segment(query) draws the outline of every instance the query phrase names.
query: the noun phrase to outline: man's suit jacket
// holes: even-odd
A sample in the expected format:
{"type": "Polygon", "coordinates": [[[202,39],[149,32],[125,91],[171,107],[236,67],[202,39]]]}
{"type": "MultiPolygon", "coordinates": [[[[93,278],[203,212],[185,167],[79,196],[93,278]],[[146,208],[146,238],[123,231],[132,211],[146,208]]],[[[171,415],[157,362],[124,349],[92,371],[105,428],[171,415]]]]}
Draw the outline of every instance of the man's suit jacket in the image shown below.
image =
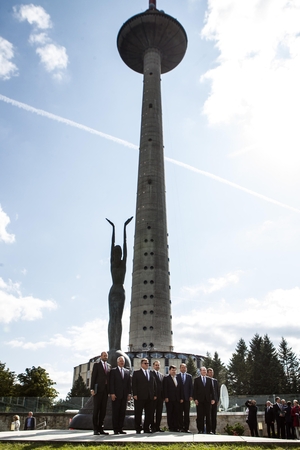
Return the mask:
{"type": "Polygon", "coordinates": [[[268,407],[265,408],[265,422],[266,424],[270,424],[275,421],[275,416],[273,407],[270,406],[268,411],[268,407]]]}
{"type": "Polygon", "coordinates": [[[123,367],[124,379],[119,369],[119,367],[115,367],[110,371],[109,382],[109,386],[110,394],[115,394],[117,399],[127,398],[130,393],[131,395],[131,381],[130,372],[128,369],[124,368],[123,367]]]}
{"type": "Polygon", "coordinates": [[[220,391],[219,384],[217,380],[218,379],[212,378],[211,378],[213,386],[214,394],[214,399],[217,405],[218,401],[219,403],[220,397],[220,391]]]}
{"type": "Polygon", "coordinates": [[[152,371],[149,371],[149,382],[145,375],[143,369],[140,369],[133,372],[132,383],[133,396],[137,396],[137,400],[146,400],[149,398],[153,401],[157,393],[156,380],[154,376],[152,371]]]}
{"type": "Polygon", "coordinates": [[[107,371],[106,374],[102,363],[100,359],[100,362],[94,364],[92,373],[90,389],[98,392],[103,392],[106,386],[109,390],[109,373],[111,369],[111,366],[107,363],[106,362],[107,367],[107,371]]]}
{"type": "Polygon", "coordinates": [[[202,377],[200,376],[194,380],[193,398],[199,402],[211,402],[211,400],[214,400],[214,392],[211,378],[205,376],[206,380],[205,387],[202,381],[202,377]]]}
{"type": "Polygon", "coordinates": [[[189,401],[192,396],[193,398],[193,383],[191,374],[185,373],[185,382],[183,383],[182,377],[182,373],[178,373],[176,376],[178,383],[182,384],[183,394],[183,400],[188,401],[189,401]]]}
{"type": "Polygon", "coordinates": [[[171,401],[178,401],[183,400],[183,384],[177,381],[177,386],[175,386],[175,384],[171,375],[169,375],[164,377],[163,384],[163,394],[165,399],[168,398],[170,402],[171,401]]]}
{"type": "Polygon", "coordinates": [[[25,420],[24,426],[24,430],[35,430],[36,428],[36,418],[32,416],[30,419],[30,417],[27,417],[25,420]],[[28,423],[31,418],[31,420],[30,427],[28,427],[28,423]]]}
{"type": "Polygon", "coordinates": [[[162,400],[164,398],[163,393],[163,385],[164,375],[159,372],[155,373],[157,372],[153,370],[152,372],[154,376],[156,381],[156,385],[157,399],[161,399],[162,400]]]}

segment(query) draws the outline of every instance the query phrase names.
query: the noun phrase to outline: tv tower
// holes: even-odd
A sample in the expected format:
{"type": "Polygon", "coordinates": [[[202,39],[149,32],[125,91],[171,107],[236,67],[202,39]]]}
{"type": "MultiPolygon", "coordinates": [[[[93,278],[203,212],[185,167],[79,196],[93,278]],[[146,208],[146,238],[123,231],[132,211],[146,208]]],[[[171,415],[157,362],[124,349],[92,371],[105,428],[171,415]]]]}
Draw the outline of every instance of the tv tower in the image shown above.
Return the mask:
{"type": "Polygon", "coordinates": [[[131,17],[120,29],[117,39],[118,50],[123,61],[133,70],[143,75],[143,91],[138,175],[133,264],[129,348],[129,352],[164,352],[173,350],[170,289],[165,190],[164,157],[161,97],[161,75],[174,69],[183,59],[187,46],[187,35],[181,24],[174,18],[157,9],[155,0],[150,0],[148,9],[144,12],[131,17]]]}

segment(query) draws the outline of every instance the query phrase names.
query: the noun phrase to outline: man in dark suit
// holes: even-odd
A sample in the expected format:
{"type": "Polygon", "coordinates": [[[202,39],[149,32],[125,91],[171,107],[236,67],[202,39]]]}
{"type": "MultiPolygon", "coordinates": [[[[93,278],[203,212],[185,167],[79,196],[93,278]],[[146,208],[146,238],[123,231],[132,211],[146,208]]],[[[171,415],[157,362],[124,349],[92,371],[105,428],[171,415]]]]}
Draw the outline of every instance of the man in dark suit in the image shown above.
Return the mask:
{"type": "Polygon", "coordinates": [[[112,404],[112,422],[114,434],[126,434],[123,428],[125,418],[127,402],[131,397],[131,382],[130,371],[124,367],[125,365],[125,358],[121,356],[117,358],[117,367],[112,369],[110,372],[109,382],[109,386],[112,404]]]}
{"type": "Polygon", "coordinates": [[[273,407],[270,401],[268,401],[266,402],[265,413],[265,422],[267,426],[267,429],[268,437],[275,437],[275,430],[274,426],[275,418],[273,407]],[[271,433],[272,431],[272,435],[271,433]]]}
{"type": "Polygon", "coordinates": [[[33,412],[28,412],[28,417],[25,419],[24,430],[35,430],[36,428],[36,420],[34,416],[33,418],[33,412]]]}
{"type": "Polygon", "coordinates": [[[164,376],[163,374],[159,372],[160,368],[160,363],[157,359],[153,363],[153,373],[155,377],[156,381],[157,389],[157,397],[155,401],[154,402],[154,409],[153,422],[151,426],[152,431],[156,431],[163,432],[164,430],[160,428],[161,421],[162,417],[163,404],[164,400],[163,393],[163,382],[164,376]]]}
{"type": "Polygon", "coordinates": [[[216,434],[217,422],[217,414],[218,404],[220,397],[220,390],[219,385],[217,379],[214,378],[214,372],[212,368],[208,368],[207,371],[207,376],[211,378],[214,392],[214,397],[215,403],[211,405],[211,429],[213,434],[216,434]]]}
{"type": "Polygon", "coordinates": [[[274,405],[273,404],[273,409],[277,427],[277,438],[285,439],[285,415],[283,406],[279,397],[276,397],[274,405]]]}
{"type": "Polygon", "coordinates": [[[207,371],[205,367],[201,367],[200,372],[200,376],[194,380],[194,384],[193,397],[196,405],[197,413],[197,425],[199,434],[204,434],[204,417],[206,420],[206,432],[207,434],[211,433],[211,405],[215,403],[214,397],[214,393],[211,378],[206,377],[207,371]]]}
{"type": "Polygon", "coordinates": [[[93,397],[93,421],[94,435],[98,435],[100,434],[105,435],[110,434],[104,431],[104,420],[106,413],[107,402],[109,391],[109,374],[111,367],[107,362],[108,356],[107,352],[103,351],[100,356],[100,361],[94,364],[92,373],[91,382],[91,393],[93,397]]]}
{"type": "Polygon", "coordinates": [[[180,405],[179,426],[180,430],[184,432],[189,433],[190,415],[190,403],[193,398],[193,387],[192,376],[187,373],[187,368],[186,364],[182,363],[180,365],[180,373],[176,375],[178,383],[182,385],[183,395],[183,401],[180,405]]]}
{"type": "Polygon", "coordinates": [[[175,432],[180,430],[180,421],[179,417],[180,413],[180,403],[183,403],[183,385],[177,380],[176,375],[177,366],[171,365],[169,367],[169,376],[164,377],[163,384],[163,391],[167,412],[167,420],[169,431],[175,432]]]}
{"type": "Polygon", "coordinates": [[[154,401],[157,398],[156,393],[156,381],[152,371],[148,371],[149,365],[149,361],[145,357],[141,361],[141,369],[134,371],[132,379],[132,386],[135,410],[135,423],[136,433],[140,434],[143,427],[144,433],[151,433],[150,427],[153,422],[154,401]],[[145,415],[144,424],[142,428],[142,413],[144,409],[145,415]]]}

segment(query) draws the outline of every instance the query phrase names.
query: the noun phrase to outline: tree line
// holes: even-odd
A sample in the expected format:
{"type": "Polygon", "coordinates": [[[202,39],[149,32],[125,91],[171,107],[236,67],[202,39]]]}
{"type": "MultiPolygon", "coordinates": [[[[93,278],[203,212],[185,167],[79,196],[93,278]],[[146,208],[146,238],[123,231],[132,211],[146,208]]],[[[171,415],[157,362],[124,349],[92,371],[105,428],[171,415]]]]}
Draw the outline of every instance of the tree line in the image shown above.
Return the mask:
{"type": "MultiPolygon", "coordinates": [[[[207,352],[202,365],[214,369],[214,376],[220,383],[227,386],[229,395],[246,395],[300,393],[300,361],[283,336],[277,350],[267,334],[263,336],[255,334],[247,346],[243,338],[239,340],[227,366],[222,362],[217,351],[213,356],[207,352]]],[[[41,367],[26,368],[25,372],[18,375],[8,369],[5,364],[0,362],[0,397],[38,397],[53,400],[59,395],[58,391],[53,387],[56,383],[50,379],[49,374],[41,367]]],[[[80,375],[67,395],[66,400],[75,397],[90,397],[90,392],[80,375]]],[[[191,357],[187,362],[187,370],[193,377],[197,376],[197,369],[191,357]]]]}
{"type": "Polygon", "coordinates": [[[229,395],[244,395],[275,394],[300,393],[300,361],[283,336],[277,350],[268,335],[261,336],[255,333],[248,346],[242,337],[238,342],[234,352],[231,357],[227,366],[221,361],[217,352],[215,352],[213,357],[208,352],[202,364],[208,367],[212,367],[214,371],[214,376],[221,384],[225,383],[228,389],[229,395]]]}

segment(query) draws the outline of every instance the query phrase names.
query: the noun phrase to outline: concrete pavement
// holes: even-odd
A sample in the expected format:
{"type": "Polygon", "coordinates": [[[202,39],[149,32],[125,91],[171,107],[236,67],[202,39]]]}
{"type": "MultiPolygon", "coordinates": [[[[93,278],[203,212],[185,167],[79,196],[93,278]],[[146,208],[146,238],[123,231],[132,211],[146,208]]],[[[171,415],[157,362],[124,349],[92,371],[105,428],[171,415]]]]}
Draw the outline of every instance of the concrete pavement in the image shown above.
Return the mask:
{"type": "Polygon", "coordinates": [[[300,445],[300,441],[296,440],[286,440],[258,437],[241,436],[213,435],[186,433],[169,432],[148,434],[136,434],[133,430],[127,431],[127,435],[113,435],[111,430],[109,435],[104,435],[94,436],[92,431],[82,430],[35,430],[31,431],[22,431],[16,432],[8,431],[0,432],[0,442],[53,442],[76,443],[131,443],[196,443],[219,444],[224,443],[231,444],[272,445],[281,446],[285,447],[289,445],[300,445]]]}

